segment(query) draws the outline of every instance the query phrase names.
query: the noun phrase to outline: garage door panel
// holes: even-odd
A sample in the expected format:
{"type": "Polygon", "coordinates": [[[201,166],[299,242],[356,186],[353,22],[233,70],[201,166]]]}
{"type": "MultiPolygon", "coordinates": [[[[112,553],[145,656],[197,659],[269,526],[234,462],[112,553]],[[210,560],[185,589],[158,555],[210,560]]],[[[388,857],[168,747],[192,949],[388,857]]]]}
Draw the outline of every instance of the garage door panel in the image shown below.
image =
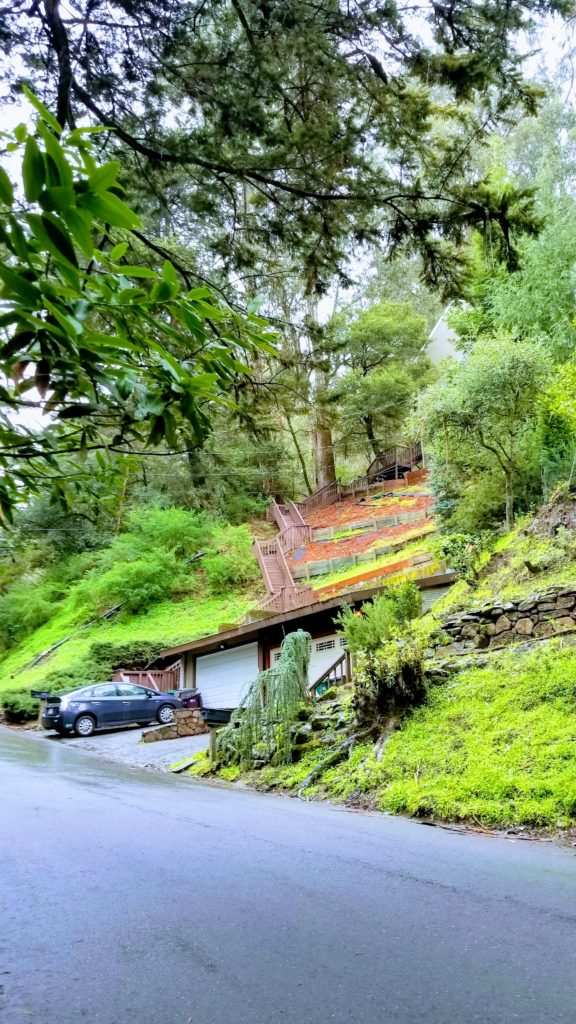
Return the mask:
{"type": "Polygon", "coordinates": [[[198,658],[196,665],[196,686],[201,692],[203,705],[208,708],[234,708],[238,706],[248,687],[258,674],[258,644],[254,643],[237,648],[218,652],[198,658]]]}

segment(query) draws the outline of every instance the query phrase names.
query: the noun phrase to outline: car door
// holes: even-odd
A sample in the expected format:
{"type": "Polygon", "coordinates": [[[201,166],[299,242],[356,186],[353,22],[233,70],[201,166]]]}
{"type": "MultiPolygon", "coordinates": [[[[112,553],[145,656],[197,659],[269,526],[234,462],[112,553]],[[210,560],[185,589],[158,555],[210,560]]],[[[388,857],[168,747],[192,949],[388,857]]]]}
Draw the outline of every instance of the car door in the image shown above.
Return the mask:
{"type": "Polygon", "coordinates": [[[92,690],[92,695],[89,701],[90,705],[97,717],[98,725],[108,725],[119,724],[122,720],[122,700],[114,683],[105,683],[94,686],[92,690]]]}
{"type": "Polygon", "coordinates": [[[136,684],[126,683],[118,683],[118,689],[122,703],[122,722],[131,723],[145,722],[154,718],[155,713],[154,702],[152,698],[148,697],[146,689],[136,684]]]}

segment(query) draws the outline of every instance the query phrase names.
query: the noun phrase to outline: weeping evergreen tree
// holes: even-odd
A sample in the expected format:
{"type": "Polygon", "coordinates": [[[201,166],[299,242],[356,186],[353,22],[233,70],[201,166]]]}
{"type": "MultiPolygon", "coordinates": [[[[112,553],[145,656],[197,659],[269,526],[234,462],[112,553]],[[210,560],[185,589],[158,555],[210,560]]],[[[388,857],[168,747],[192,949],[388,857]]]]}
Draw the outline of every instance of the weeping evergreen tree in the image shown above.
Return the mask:
{"type": "Polygon", "coordinates": [[[218,748],[220,760],[225,764],[237,764],[247,768],[256,760],[269,760],[276,764],[288,764],[291,759],[291,725],[302,702],[311,702],[308,690],[308,672],[311,644],[310,634],[301,630],[288,635],[283,641],[279,658],[274,667],[260,672],[250,687],[239,707],[234,713],[228,726],[219,733],[218,748]]]}

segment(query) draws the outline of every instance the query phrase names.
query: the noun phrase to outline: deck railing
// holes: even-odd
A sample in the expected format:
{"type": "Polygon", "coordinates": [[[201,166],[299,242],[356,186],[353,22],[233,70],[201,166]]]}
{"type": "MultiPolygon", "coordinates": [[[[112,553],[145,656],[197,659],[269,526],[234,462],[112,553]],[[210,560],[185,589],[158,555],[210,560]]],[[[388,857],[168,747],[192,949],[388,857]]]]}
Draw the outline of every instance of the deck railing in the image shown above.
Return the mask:
{"type": "Polygon", "coordinates": [[[414,466],[423,463],[423,453],[421,441],[410,445],[398,445],[392,446],[381,453],[372,461],[366,473],[358,477],[347,485],[342,485],[337,480],[328,484],[300,502],[292,503],[301,515],[305,515],[313,510],[329,506],[344,497],[369,488],[377,480],[380,475],[395,466],[414,466]]]}
{"type": "Polygon", "coordinates": [[[343,686],[350,682],[352,677],[352,664],[350,652],[345,651],[312,683],[309,686],[309,691],[313,699],[317,699],[327,689],[332,686],[343,686]]]}
{"type": "Polygon", "coordinates": [[[294,503],[300,512],[304,515],[315,509],[325,507],[338,501],[341,494],[341,485],[337,480],[324,486],[302,501],[294,503]]]}
{"type": "Polygon", "coordinates": [[[121,682],[125,682],[147,687],[163,692],[173,689],[178,689],[180,681],[180,663],[163,670],[158,670],[146,669],[142,670],[128,669],[119,669],[114,674],[115,681],[121,682]]]}

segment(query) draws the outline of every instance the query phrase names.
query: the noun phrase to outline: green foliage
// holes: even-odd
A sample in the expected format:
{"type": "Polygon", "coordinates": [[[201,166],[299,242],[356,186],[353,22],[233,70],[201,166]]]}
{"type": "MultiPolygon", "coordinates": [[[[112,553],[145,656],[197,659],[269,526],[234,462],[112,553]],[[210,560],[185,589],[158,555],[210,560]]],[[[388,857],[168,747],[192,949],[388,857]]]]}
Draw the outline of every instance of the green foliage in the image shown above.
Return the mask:
{"type": "Polygon", "coordinates": [[[179,276],[167,259],[159,270],[124,262],[125,244],[114,246],[110,235],[143,227],[140,219],[120,197],[123,190],[117,178],[122,166],[114,160],[98,168],[86,130],[66,132],[30,93],[28,97],[39,114],[33,135],[22,129],[0,135],[15,161],[20,157],[25,203],[18,198],[5,170],[0,193],[1,369],[4,381],[0,396],[9,413],[0,424],[0,507],[8,520],[23,493],[49,489],[56,499],[66,502],[65,475],[78,486],[82,478],[91,478],[82,461],[91,450],[101,455],[109,449],[129,453],[131,443],[177,447],[179,424],[186,423],[189,434],[199,442],[210,432],[210,402],[220,401],[223,392],[230,391],[237,375],[250,372],[243,359],[255,352],[273,351],[262,331],[263,323],[252,316],[245,319],[217,301],[206,287],[181,292],[179,276]],[[50,426],[38,431],[12,414],[30,405],[52,414],[50,426]],[[40,400],[28,402],[27,395],[35,386],[40,400]],[[56,460],[61,456],[68,458],[67,474],[56,460]],[[61,473],[50,472],[58,463],[61,473]]]}
{"type": "Polygon", "coordinates": [[[424,318],[415,311],[411,303],[405,302],[381,301],[358,313],[354,319],[350,319],[350,310],[340,313],[331,326],[342,349],[341,359],[344,365],[364,375],[388,365],[416,366],[422,369],[427,363],[425,352],[428,341],[424,318]]]}
{"type": "Polygon", "coordinates": [[[308,691],[308,669],[310,654],[310,636],[301,629],[287,635],[282,643],[280,656],[273,668],[262,671],[250,686],[238,709],[233,713],[230,724],[218,734],[218,750],[220,762],[225,765],[239,765],[245,769],[256,761],[265,762],[273,760],[275,764],[288,764],[292,756],[291,734],[290,728],[302,703],[312,703],[308,691]]]}
{"type": "Polygon", "coordinates": [[[89,651],[89,657],[99,664],[108,664],[111,671],[122,667],[127,668],[143,669],[156,658],[165,645],[162,641],[146,639],[147,640],[130,640],[123,642],[97,641],[91,644],[89,651]]]}
{"type": "Polygon", "coordinates": [[[5,651],[31,633],[41,625],[49,620],[54,611],[54,600],[58,589],[52,584],[32,578],[13,585],[0,598],[0,652],[5,651]]]}
{"type": "Polygon", "coordinates": [[[126,563],[121,562],[101,573],[92,572],[76,591],[78,603],[84,608],[102,612],[122,603],[126,612],[137,612],[175,592],[183,578],[181,563],[172,552],[159,550],[145,557],[136,558],[126,563]]]}
{"type": "Polygon", "coordinates": [[[453,819],[476,819],[486,824],[566,825],[575,819],[573,722],[576,691],[576,661],[573,650],[557,644],[525,655],[509,654],[491,661],[490,667],[463,672],[447,686],[431,689],[426,703],[389,742],[377,769],[380,808],[399,813],[421,814],[453,819]]]}
{"type": "Polygon", "coordinates": [[[500,335],[476,343],[466,360],[451,367],[443,380],[429,389],[420,399],[419,414],[425,442],[432,457],[432,471],[437,485],[458,488],[463,482],[473,493],[475,480],[493,472],[500,475],[507,527],[512,527],[514,512],[514,489],[519,484],[524,453],[528,450],[536,461],[542,452],[539,430],[539,403],[551,370],[550,360],[542,346],[532,342],[519,341],[500,335]]]}
{"type": "Polygon", "coordinates": [[[441,535],[430,543],[436,555],[441,559],[460,577],[471,583],[475,580],[478,558],[483,549],[483,539],[470,534],[451,533],[446,535],[441,535]]]}
{"type": "Polygon", "coordinates": [[[426,684],[424,672],[424,655],[429,644],[430,626],[429,622],[413,622],[405,621],[391,628],[387,637],[379,647],[358,652],[354,661],[354,687],[353,704],[358,722],[362,725],[370,725],[403,711],[421,702],[426,692],[426,684]]]}
{"type": "Polygon", "coordinates": [[[228,526],[219,528],[214,534],[213,542],[217,550],[204,558],[202,562],[203,572],[211,594],[224,594],[231,588],[253,585],[260,579],[260,571],[252,549],[252,537],[247,526],[243,525],[238,527],[228,526]]]}
{"type": "Polygon", "coordinates": [[[355,654],[361,651],[376,651],[399,628],[404,626],[421,613],[422,603],[420,591],[413,582],[406,582],[388,587],[385,593],[377,595],[372,602],[365,602],[359,611],[355,611],[349,606],[344,607],[335,620],[345,639],[347,649],[355,654]]]}
{"type": "Polygon", "coordinates": [[[41,702],[31,697],[29,690],[23,689],[15,689],[0,692],[0,706],[8,722],[15,724],[20,724],[37,718],[41,702]]]}
{"type": "Polygon", "coordinates": [[[411,409],[420,382],[416,374],[409,372],[403,365],[391,364],[365,374],[361,369],[355,369],[338,378],[334,388],[333,397],[339,408],[341,430],[344,436],[347,449],[354,448],[354,444],[368,443],[374,455],[400,437],[401,428],[411,409]]]}

